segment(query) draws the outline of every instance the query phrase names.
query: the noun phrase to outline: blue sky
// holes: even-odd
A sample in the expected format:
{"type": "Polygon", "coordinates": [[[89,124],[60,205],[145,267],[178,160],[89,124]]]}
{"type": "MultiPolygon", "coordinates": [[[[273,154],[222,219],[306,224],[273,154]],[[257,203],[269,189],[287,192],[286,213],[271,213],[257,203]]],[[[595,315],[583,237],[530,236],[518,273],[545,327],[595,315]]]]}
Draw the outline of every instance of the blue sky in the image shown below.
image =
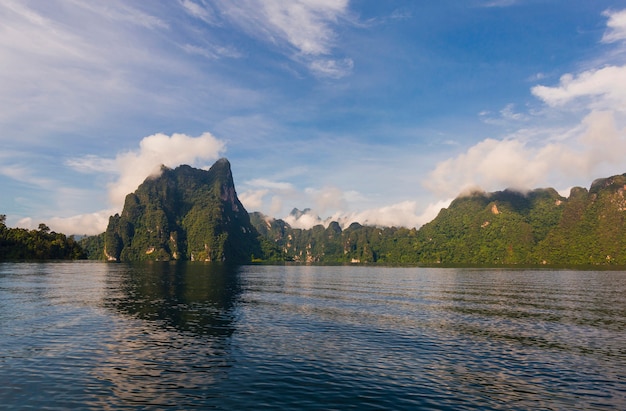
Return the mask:
{"type": "Polygon", "coordinates": [[[417,227],[430,220],[456,196],[473,188],[494,191],[509,187],[522,190],[551,186],[566,195],[572,186],[588,186],[593,179],[626,172],[626,4],[615,0],[573,1],[569,0],[361,1],[333,0],[186,0],[174,1],[6,0],[0,3],[0,188],[0,210],[10,226],[36,227],[41,221],[66,234],[93,234],[104,231],[109,215],[122,210],[123,197],[163,164],[208,167],[221,156],[230,159],[238,194],[248,211],[260,211],[304,228],[322,220],[417,227]],[[313,210],[297,220],[287,215],[294,208],[313,210]]]}

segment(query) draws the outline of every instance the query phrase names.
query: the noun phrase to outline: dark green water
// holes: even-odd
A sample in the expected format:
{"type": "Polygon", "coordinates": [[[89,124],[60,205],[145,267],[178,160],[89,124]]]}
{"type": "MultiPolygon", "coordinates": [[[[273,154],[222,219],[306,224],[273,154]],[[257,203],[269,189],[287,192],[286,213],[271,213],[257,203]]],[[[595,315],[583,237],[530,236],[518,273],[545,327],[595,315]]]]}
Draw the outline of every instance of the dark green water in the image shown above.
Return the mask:
{"type": "Polygon", "coordinates": [[[600,410],[626,409],[626,271],[515,270],[283,266],[249,266],[231,268],[202,264],[164,264],[134,265],[74,262],[70,263],[0,263],[0,407],[10,409],[388,409],[487,410],[491,409],[600,410]]]}

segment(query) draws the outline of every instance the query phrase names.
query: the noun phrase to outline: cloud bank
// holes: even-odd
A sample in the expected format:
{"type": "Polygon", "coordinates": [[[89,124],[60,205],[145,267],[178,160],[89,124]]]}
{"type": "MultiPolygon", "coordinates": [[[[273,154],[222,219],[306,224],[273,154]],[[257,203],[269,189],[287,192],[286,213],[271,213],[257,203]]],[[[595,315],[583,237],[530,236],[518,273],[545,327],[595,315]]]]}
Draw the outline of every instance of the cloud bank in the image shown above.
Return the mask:
{"type": "Polygon", "coordinates": [[[444,200],[431,204],[424,208],[416,201],[406,201],[386,206],[355,212],[347,212],[339,211],[330,216],[325,218],[321,218],[316,209],[308,209],[300,213],[293,214],[283,217],[284,221],[294,228],[307,229],[320,224],[326,227],[333,221],[338,222],[341,227],[345,229],[351,224],[356,222],[365,225],[384,227],[398,227],[419,228],[419,227],[435,218],[442,208],[446,207],[450,204],[451,200],[444,200]]]}
{"type": "Polygon", "coordinates": [[[366,225],[387,226],[419,227],[433,219],[443,207],[448,206],[452,199],[447,199],[430,204],[425,207],[417,201],[403,201],[388,205],[352,211],[367,203],[369,199],[354,190],[345,191],[336,186],[326,186],[319,189],[309,188],[300,191],[290,183],[265,180],[258,179],[244,182],[243,186],[248,189],[239,194],[239,198],[248,211],[261,211],[273,218],[281,218],[294,228],[307,229],[320,224],[326,226],[335,220],[344,228],[355,222],[366,225]],[[308,205],[305,210],[285,215],[279,215],[283,203],[293,204],[297,202],[308,205]],[[265,200],[267,196],[270,200],[269,212],[265,200]]]}
{"type": "Polygon", "coordinates": [[[607,111],[594,111],[587,115],[581,123],[570,130],[562,130],[553,134],[545,130],[534,130],[535,138],[509,138],[502,140],[486,139],[471,147],[465,152],[453,158],[440,162],[424,181],[424,186],[438,195],[453,196],[473,188],[491,191],[510,188],[522,191],[535,188],[549,180],[564,183],[564,187],[555,187],[561,190],[577,184],[595,179],[603,173],[623,167],[626,162],[626,134],[617,128],[614,113],[607,111]]]}

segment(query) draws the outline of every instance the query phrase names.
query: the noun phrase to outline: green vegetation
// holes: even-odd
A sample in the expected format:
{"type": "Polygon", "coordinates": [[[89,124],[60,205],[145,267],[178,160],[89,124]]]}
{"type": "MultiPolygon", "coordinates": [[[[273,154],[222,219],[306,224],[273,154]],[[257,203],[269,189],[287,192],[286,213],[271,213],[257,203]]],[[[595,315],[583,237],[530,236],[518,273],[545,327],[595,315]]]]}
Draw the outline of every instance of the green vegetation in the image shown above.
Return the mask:
{"type": "Polygon", "coordinates": [[[45,224],[40,224],[37,230],[28,230],[20,228],[8,228],[6,225],[6,215],[0,215],[0,261],[13,260],[34,260],[57,259],[79,259],[87,257],[79,245],[72,236],[68,237],[62,234],[51,231],[45,224]]]}
{"type": "Polygon", "coordinates": [[[81,246],[85,253],[87,258],[91,260],[104,260],[104,241],[105,233],[102,233],[98,235],[89,236],[82,238],[78,241],[79,245],[81,246]]]}

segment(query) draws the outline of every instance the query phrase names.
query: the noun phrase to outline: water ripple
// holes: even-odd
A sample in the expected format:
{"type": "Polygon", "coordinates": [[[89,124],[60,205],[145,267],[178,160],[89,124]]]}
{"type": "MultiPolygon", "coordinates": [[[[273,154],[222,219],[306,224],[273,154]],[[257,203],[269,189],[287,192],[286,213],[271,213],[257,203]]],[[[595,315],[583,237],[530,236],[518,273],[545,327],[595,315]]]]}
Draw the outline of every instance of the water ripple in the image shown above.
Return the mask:
{"type": "Polygon", "coordinates": [[[583,409],[593,410],[626,409],[626,347],[623,340],[626,323],[626,273],[613,271],[574,271],[278,266],[225,267],[205,264],[164,264],[136,265],[89,263],[2,264],[0,271],[0,397],[9,408],[64,409],[313,409],[560,410],[583,409]]]}

